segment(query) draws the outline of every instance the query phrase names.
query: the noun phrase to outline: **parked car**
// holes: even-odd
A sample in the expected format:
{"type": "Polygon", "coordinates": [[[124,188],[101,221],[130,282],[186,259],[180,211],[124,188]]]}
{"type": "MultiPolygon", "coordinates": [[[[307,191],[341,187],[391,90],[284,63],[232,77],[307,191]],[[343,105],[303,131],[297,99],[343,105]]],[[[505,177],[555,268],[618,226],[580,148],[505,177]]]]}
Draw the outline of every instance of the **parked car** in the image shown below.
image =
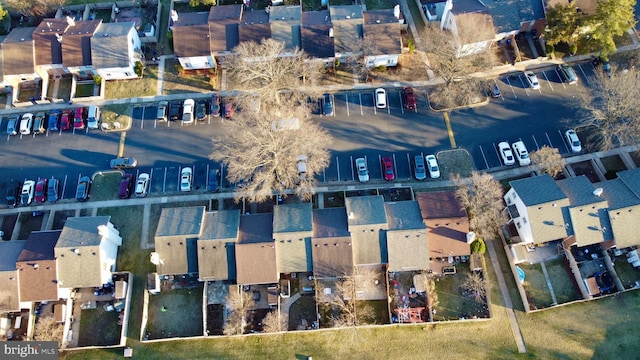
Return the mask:
{"type": "Polygon", "coordinates": [[[219,185],[220,179],[219,181],[220,171],[217,169],[211,168],[208,175],[207,190],[211,192],[215,192],[219,190],[219,185]]]}
{"type": "Polygon", "coordinates": [[[307,156],[305,155],[298,155],[296,159],[297,163],[297,167],[299,179],[302,181],[306,179],[307,169],[307,156]]]}
{"type": "Polygon", "coordinates": [[[178,101],[173,101],[169,103],[169,120],[174,121],[180,120],[180,117],[182,113],[182,102],[178,101]]]}
{"type": "Polygon", "coordinates": [[[118,196],[121,199],[125,199],[130,197],[132,188],[133,186],[133,175],[131,174],[125,173],[125,175],[124,173],[120,182],[118,196]]]}
{"type": "Polygon", "coordinates": [[[14,186],[10,184],[9,184],[7,189],[6,196],[7,206],[8,208],[12,208],[16,207],[19,201],[22,188],[22,184],[23,183],[19,182],[14,186]]]}
{"type": "Polygon", "coordinates": [[[36,203],[43,203],[46,201],[47,197],[47,191],[48,181],[47,179],[39,178],[36,184],[35,189],[35,199],[36,203]]]}
{"type": "Polygon", "coordinates": [[[59,198],[60,183],[58,179],[52,178],[48,180],[47,197],[47,201],[52,202],[56,202],[59,198]]]}
{"type": "Polygon", "coordinates": [[[26,180],[23,185],[21,190],[21,194],[20,203],[25,206],[30,204],[33,200],[34,196],[34,191],[36,183],[32,180],[26,180]]]}
{"type": "Polygon", "coordinates": [[[85,118],[85,110],[83,107],[79,107],[74,110],[73,128],[76,129],[84,129],[85,126],[84,122],[85,118]]]}
{"type": "Polygon", "coordinates": [[[224,103],[223,114],[224,118],[229,119],[233,117],[234,113],[234,108],[233,104],[230,100],[224,103]]]}
{"type": "Polygon", "coordinates": [[[508,143],[506,142],[500,142],[498,145],[498,150],[501,158],[504,164],[508,166],[516,164],[515,163],[515,159],[511,150],[508,143]]]}
{"type": "Polygon", "coordinates": [[[183,124],[190,124],[194,122],[194,109],[195,103],[193,99],[186,99],[183,104],[182,118],[183,124]]]}
{"type": "Polygon", "coordinates": [[[34,118],[33,125],[33,133],[36,134],[40,134],[45,132],[45,113],[43,112],[37,112],[34,118]]]}
{"type": "Polygon", "coordinates": [[[83,176],[85,177],[81,177],[78,183],[76,190],[76,199],[79,201],[84,201],[88,200],[91,183],[91,179],[87,176],[83,176]]]}
{"type": "Polygon", "coordinates": [[[328,116],[333,116],[334,112],[333,99],[332,95],[328,93],[324,93],[322,99],[322,103],[323,115],[328,116]]]}
{"type": "Polygon", "coordinates": [[[48,122],[47,127],[48,131],[57,131],[59,130],[58,126],[60,117],[60,112],[59,110],[55,110],[51,112],[50,111],[48,118],[48,122]]]}
{"type": "Polygon", "coordinates": [[[492,87],[491,87],[489,91],[489,95],[493,98],[498,98],[502,96],[501,93],[501,92],[497,84],[494,83],[492,87]]]}
{"type": "Polygon", "coordinates": [[[112,169],[116,169],[135,168],[137,165],[137,160],[134,158],[115,158],[117,159],[112,159],[110,162],[110,166],[112,169]]]}
{"type": "Polygon", "coordinates": [[[395,174],[394,169],[393,162],[391,157],[382,157],[381,161],[384,180],[389,181],[391,181],[395,179],[395,174]]]}
{"type": "Polygon", "coordinates": [[[23,113],[20,123],[20,133],[23,135],[29,135],[31,132],[33,120],[33,114],[29,113],[25,113],[24,115],[23,113]]]}
{"type": "Polygon", "coordinates": [[[577,76],[575,72],[572,68],[565,64],[561,64],[559,65],[558,66],[558,71],[563,81],[569,84],[576,84],[578,80],[577,76]]]}
{"type": "Polygon", "coordinates": [[[407,110],[415,110],[416,108],[416,101],[415,94],[413,88],[409,87],[404,87],[402,91],[402,100],[404,105],[407,110]]]}
{"type": "Polygon", "coordinates": [[[524,74],[527,81],[530,87],[531,88],[535,90],[541,89],[536,75],[531,71],[525,71],[524,74]]]}
{"type": "Polygon", "coordinates": [[[100,125],[101,121],[101,112],[99,107],[95,105],[91,105],[88,110],[88,112],[86,116],[87,122],[87,127],[90,129],[98,129],[100,125]]]}
{"type": "Polygon", "coordinates": [[[200,100],[197,101],[195,109],[195,116],[196,120],[200,121],[204,121],[206,117],[206,109],[207,105],[206,100],[200,100]]]}
{"type": "Polygon", "coordinates": [[[60,129],[63,130],[70,130],[71,128],[71,118],[73,114],[71,110],[67,109],[62,112],[60,123],[60,129]]]}
{"type": "Polygon", "coordinates": [[[565,132],[565,136],[568,143],[572,152],[577,153],[581,152],[582,148],[581,143],[577,135],[573,129],[570,129],[565,132]]]}
{"type": "Polygon", "coordinates": [[[181,170],[180,189],[181,191],[186,192],[191,191],[192,185],[192,169],[189,167],[185,167],[181,170]]]}
{"type": "Polygon", "coordinates": [[[440,172],[438,163],[436,157],[433,155],[428,155],[424,158],[426,158],[427,167],[431,178],[439,178],[440,176],[440,172]]]}
{"type": "Polygon", "coordinates": [[[135,196],[138,197],[145,197],[148,191],[149,181],[150,177],[149,174],[145,173],[141,173],[138,177],[135,188],[135,196]]]}
{"type": "Polygon", "coordinates": [[[356,162],[356,167],[358,175],[358,180],[361,182],[368,182],[370,178],[369,175],[368,167],[365,158],[358,158],[354,161],[356,162]]]}
{"type": "Polygon", "coordinates": [[[20,118],[18,114],[13,114],[8,117],[7,133],[9,135],[17,135],[17,130],[19,126],[20,122],[20,118]]]}
{"type": "Polygon", "coordinates": [[[220,97],[218,94],[214,93],[212,96],[210,106],[210,114],[216,117],[220,116],[220,97]]]}
{"type": "Polygon", "coordinates": [[[418,155],[414,157],[414,174],[416,179],[418,180],[422,180],[426,179],[426,171],[425,166],[424,159],[422,155],[418,155]]]}
{"type": "Polygon", "coordinates": [[[386,91],[382,88],[377,88],[375,91],[375,100],[376,106],[378,109],[382,109],[386,108],[387,104],[386,97],[386,91]]]}
{"type": "Polygon", "coordinates": [[[523,141],[519,141],[512,144],[512,146],[513,152],[520,166],[526,166],[530,164],[531,160],[529,156],[528,151],[523,141]]]}
{"type": "Polygon", "coordinates": [[[166,101],[162,101],[158,103],[156,118],[156,121],[162,122],[167,121],[167,112],[168,102],[166,101]]]}

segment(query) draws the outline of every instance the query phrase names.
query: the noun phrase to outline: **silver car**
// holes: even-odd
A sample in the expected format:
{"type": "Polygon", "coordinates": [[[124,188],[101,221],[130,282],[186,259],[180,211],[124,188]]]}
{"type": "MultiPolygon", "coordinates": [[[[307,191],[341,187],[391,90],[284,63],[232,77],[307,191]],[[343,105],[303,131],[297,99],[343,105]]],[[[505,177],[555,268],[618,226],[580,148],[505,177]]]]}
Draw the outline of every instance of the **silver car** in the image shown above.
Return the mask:
{"type": "Polygon", "coordinates": [[[414,159],[414,168],[415,178],[418,180],[422,180],[426,179],[426,171],[424,159],[422,155],[416,155],[414,159]]]}

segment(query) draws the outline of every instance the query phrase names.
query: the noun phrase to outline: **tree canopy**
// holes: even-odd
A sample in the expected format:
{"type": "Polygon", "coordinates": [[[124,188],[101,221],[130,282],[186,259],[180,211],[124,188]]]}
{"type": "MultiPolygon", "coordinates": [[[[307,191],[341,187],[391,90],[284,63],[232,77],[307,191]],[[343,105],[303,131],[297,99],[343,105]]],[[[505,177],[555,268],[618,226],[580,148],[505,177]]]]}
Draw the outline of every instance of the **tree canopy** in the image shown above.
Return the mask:
{"type": "Polygon", "coordinates": [[[568,43],[574,40],[579,23],[579,14],[575,6],[575,2],[572,2],[565,5],[561,4],[557,4],[549,9],[547,15],[547,31],[545,35],[545,39],[549,45],[556,45],[562,42],[568,43]]]}
{"type": "Polygon", "coordinates": [[[8,10],[12,10],[26,16],[33,16],[40,17],[49,15],[53,15],[53,12],[64,5],[66,1],[64,0],[6,0],[4,3],[8,10]]]}
{"type": "Polygon", "coordinates": [[[531,153],[530,157],[532,161],[538,168],[540,172],[548,174],[553,177],[563,172],[564,166],[566,165],[566,161],[559,152],[558,148],[548,146],[544,145],[538,150],[532,153],[531,153]]]}
{"type": "Polygon", "coordinates": [[[505,223],[506,217],[503,211],[502,188],[499,182],[493,178],[490,174],[482,174],[473,171],[470,178],[464,179],[456,176],[452,179],[457,188],[456,195],[462,206],[467,211],[470,221],[470,228],[476,233],[478,237],[484,239],[491,238],[496,235],[501,225],[505,223]]]}

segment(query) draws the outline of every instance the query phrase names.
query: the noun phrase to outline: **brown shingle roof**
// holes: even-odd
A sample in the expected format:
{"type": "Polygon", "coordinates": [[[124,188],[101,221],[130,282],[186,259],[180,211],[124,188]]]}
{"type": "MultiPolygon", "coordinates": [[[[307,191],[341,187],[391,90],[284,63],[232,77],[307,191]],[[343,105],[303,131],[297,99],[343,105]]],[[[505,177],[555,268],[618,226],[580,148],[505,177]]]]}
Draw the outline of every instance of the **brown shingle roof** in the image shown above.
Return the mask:
{"type": "Polygon", "coordinates": [[[461,204],[455,196],[455,192],[451,191],[443,191],[439,192],[420,192],[416,194],[416,200],[418,201],[423,219],[434,218],[447,218],[466,217],[467,215],[461,204]]]}
{"type": "Polygon", "coordinates": [[[35,58],[37,65],[62,64],[62,44],[57,40],[56,34],[61,38],[70,26],[69,19],[65,17],[66,18],[51,18],[43,19],[42,21],[36,28],[33,35],[35,46],[35,58]]]}
{"type": "Polygon", "coordinates": [[[265,11],[249,11],[243,13],[239,28],[239,42],[249,42],[251,41],[259,43],[263,40],[271,37],[271,27],[269,23],[269,14],[265,11]]]}
{"type": "Polygon", "coordinates": [[[328,10],[321,11],[303,12],[302,15],[301,40],[301,47],[309,56],[319,58],[326,58],[334,56],[334,38],[329,36],[332,28],[330,13],[328,10]]]}
{"type": "Polygon", "coordinates": [[[363,28],[363,37],[372,39],[375,45],[372,49],[366,49],[367,55],[376,55],[399,54],[401,53],[401,46],[402,48],[400,33],[400,25],[397,21],[393,23],[369,24],[365,24],[363,28]]]}
{"type": "Polygon", "coordinates": [[[16,269],[16,261],[26,244],[26,241],[2,241],[0,244],[0,313],[5,312],[16,311],[20,309],[19,302],[19,294],[18,277],[16,269]]]}
{"type": "Polygon", "coordinates": [[[22,74],[30,74],[35,72],[34,47],[33,35],[34,28],[14,28],[7,36],[2,43],[3,69],[4,76],[22,74]]]}
{"type": "Polygon", "coordinates": [[[102,20],[89,20],[76,22],[75,25],[69,27],[63,36],[62,49],[62,62],[65,67],[73,67],[91,65],[91,47],[90,43],[91,39],[98,27],[102,22],[102,20]]]}
{"type": "Polygon", "coordinates": [[[447,255],[460,256],[470,254],[470,248],[466,241],[466,235],[469,231],[469,220],[465,210],[463,210],[461,204],[455,196],[455,192],[451,191],[444,191],[440,192],[422,192],[416,194],[416,198],[420,206],[422,217],[427,228],[427,233],[429,252],[429,258],[449,256],[447,255]]]}
{"type": "Polygon", "coordinates": [[[275,242],[267,242],[236,244],[235,248],[236,252],[237,280],[237,284],[268,284],[277,282],[278,277],[276,261],[275,242]]]}
{"type": "Polygon", "coordinates": [[[337,277],[350,276],[353,271],[353,258],[351,237],[348,236],[344,237],[320,238],[312,239],[313,274],[317,277],[337,277]]]}
{"type": "Polygon", "coordinates": [[[210,10],[208,19],[210,38],[210,48],[211,52],[218,52],[231,51],[239,42],[239,34],[238,25],[241,20],[243,12],[243,4],[234,4],[228,5],[212,6],[210,10]]]}
{"type": "Polygon", "coordinates": [[[207,56],[211,55],[209,40],[210,37],[208,19],[209,13],[205,12],[193,12],[189,13],[184,13],[180,14],[179,19],[173,24],[174,50],[175,57],[184,57],[207,56]]]}
{"type": "Polygon", "coordinates": [[[56,261],[54,252],[54,248],[61,234],[61,230],[54,231],[32,232],[26,242],[26,245],[16,262],[19,277],[20,299],[25,302],[40,301],[53,301],[59,298],[58,293],[56,261]]]}

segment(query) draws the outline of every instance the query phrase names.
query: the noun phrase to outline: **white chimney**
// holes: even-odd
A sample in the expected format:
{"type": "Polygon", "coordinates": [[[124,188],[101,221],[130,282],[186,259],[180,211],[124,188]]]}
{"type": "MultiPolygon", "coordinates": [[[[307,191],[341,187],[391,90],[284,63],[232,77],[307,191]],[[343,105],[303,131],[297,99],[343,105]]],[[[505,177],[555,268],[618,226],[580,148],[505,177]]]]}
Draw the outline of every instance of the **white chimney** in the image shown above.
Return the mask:
{"type": "Polygon", "coordinates": [[[73,252],[78,255],[80,254],[80,250],[77,248],[73,248],[75,249],[72,249],[73,252]]]}
{"type": "Polygon", "coordinates": [[[348,218],[350,219],[354,219],[354,217],[355,217],[353,212],[349,212],[348,218]]]}
{"type": "Polygon", "coordinates": [[[334,37],[334,32],[333,28],[330,28],[329,31],[329,37],[332,38],[334,37]]]}
{"type": "Polygon", "coordinates": [[[98,229],[98,234],[102,237],[108,236],[109,232],[108,228],[104,225],[99,225],[97,229],[98,229]]]}
{"type": "Polygon", "coordinates": [[[178,21],[178,13],[174,10],[172,10],[171,14],[171,18],[174,23],[178,21]]]}
{"type": "Polygon", "coordinates": [[[593,192],[594,195],[597,196],[601,196],[603,192],[603,188],[596,188],[593,192]]]}
{"type": "Polygon", "coordinates": [[[473,232],[468,232],[466,235],[466,240],[467,244],[471,244],[475,239],[475,233],[473,232]]]}
{"type": "Polygon", "coordinates": [[[394,15],[398,20],[400,17],[400,5],[395,5],[394,8],[394,15]]]}
{"type": "Polygon", "coordinates": [[[152,252],[150,256],[150,262],[155,265],[157,266],[163,264],[163,260],[162,260],[157,252],[152,252]]]}
{"type": "Polygon", "coordinates": [[[75,26],[75,22],[74,19],[68,16],[66,17],[67,23],[71,26],[75,26]]]}

